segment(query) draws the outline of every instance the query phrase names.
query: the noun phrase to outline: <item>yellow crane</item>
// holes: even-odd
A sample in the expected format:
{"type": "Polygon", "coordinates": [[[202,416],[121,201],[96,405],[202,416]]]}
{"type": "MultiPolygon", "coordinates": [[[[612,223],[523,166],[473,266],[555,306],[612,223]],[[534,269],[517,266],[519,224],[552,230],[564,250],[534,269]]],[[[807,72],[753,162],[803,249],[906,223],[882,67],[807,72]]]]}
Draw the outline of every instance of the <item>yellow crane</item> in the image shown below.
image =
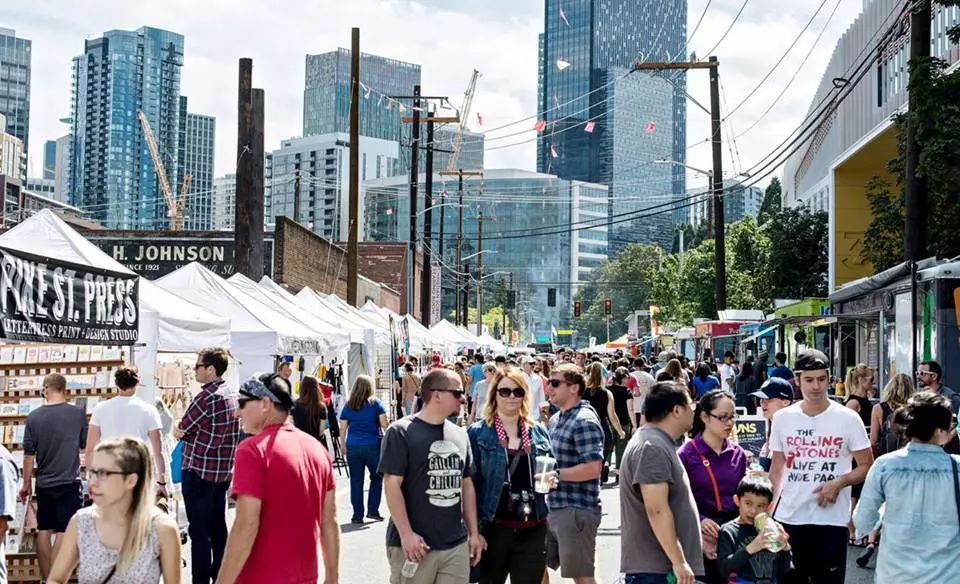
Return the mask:
{"type": "Polygon", "coordinates": [[[143,111],[138,111],[138,118],[141,124],[154,165],[163,197],[168,208],[169,226],[170,231],[180,231],[183,227],[184,211],[188,186],[191,180],[191,175],[186,173],[180,190],[179,197],[175,199],[167,175],[152,129],[143,111]]]}
{"type": "Polygon", "coordinates": [[[462,148],[463,134],[466,128],[478,79],[481,75],[479,71],[474,70],[471,77],[468,87],[464,94],[464,99],[459,112],[460,123],[453,138],[452,151],[448,160],[447,172],[454,172],[458,170],[458,165],[460,153],[462,148]]]}

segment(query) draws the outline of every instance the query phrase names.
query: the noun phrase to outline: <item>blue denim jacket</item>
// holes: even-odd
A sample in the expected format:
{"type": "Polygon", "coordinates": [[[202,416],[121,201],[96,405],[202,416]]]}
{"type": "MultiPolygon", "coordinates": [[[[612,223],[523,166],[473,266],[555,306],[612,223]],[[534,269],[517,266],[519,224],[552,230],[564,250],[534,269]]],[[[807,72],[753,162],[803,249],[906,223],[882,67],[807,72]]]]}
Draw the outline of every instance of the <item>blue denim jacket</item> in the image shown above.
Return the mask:
{"type": "Polygon", "coordinates": [[[883,531],[880,541],[875,579],[878,584],[891,582],[960,582],[960,522],[956,505],[950,456],[939,446],[911,442],[905,448],[878,458],[869,471],[854,517],[858,537],[862,537],[874,529],[880,517],[879,508],[885,504],[882,521],[883,531]]]}
{"type": "MultiPolygon", "coordinates": [[[[468,430],[473,459],[472,478],[477,495],[479,519],[481,523],[493,521],[498,505],[507,470],[507,454],[500,444],[494,427],[488,425],[482,420],[472,425],[468,430]]],[[[545,428],[539,423],[531,428],[532,456],[552,455],[549,437],[545,428]]],[[[535,518],[546,519],[548,512],[545,495],[535,493],[535,518]]]]}

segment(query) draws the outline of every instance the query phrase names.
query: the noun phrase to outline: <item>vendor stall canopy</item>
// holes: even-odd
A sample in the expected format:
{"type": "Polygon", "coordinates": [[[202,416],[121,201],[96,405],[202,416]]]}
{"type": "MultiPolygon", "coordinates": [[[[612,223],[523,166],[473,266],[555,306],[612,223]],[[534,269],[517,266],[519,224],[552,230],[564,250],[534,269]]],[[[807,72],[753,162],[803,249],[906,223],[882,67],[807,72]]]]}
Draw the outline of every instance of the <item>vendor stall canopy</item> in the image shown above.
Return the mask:
{"type": "MultiPolygon", "coordinates": [[[[230,347],[230,319],[209,312],[141,277],[139,282],[140,294],[140,343],[146,346],[148,351],[173,352],[194,352],[209,346],[230,347]]],[[[50,210],[42,210],[0,236],[0,246],[28,253],[43,255],[50,258],[128,274],[133,272],[109,256],[74,230],[50,210]]]]}

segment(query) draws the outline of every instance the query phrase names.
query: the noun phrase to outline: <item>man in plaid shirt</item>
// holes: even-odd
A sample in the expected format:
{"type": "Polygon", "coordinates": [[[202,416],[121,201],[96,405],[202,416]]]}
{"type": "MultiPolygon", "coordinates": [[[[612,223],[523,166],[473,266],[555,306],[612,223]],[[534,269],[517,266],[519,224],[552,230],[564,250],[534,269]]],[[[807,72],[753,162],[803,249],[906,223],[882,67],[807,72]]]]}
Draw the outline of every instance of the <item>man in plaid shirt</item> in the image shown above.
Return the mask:
{"type": "Polygon", "coordinates": [[[548,518],[547,565],[554,569],[560,568],[562,578],[572,578],[576,584],[594,584],[596,537],[601,518],[600,499],[600,479],[603,463],[604,434],[598,415],[588,402],[581,399],[585,386],[582,370],[574,364],[563,364],[552,371],[549,382],[553,392],[551,400],[561,410],[550,419],[550,435],[552,448],[557,460],[558,488],[548,496],[549,514],[548,518]]]}
{"type": "Polygon", "coordinates": [[[188,531],[191,541],[192,584],[209,584],[219,571],[228,534],[226,524],[226,499],[232,476],[235,452],[240,436],[240,427],[236,415],[237,403],[222,377],[227,368],[229,358],[223,348],[207,348],[199,352],[195,368],[197,381],[202,384],[202,389],[193,400],[180,422],[176,434],[183,443],[182,466],[182,492],[189,524],[188,531]]]}

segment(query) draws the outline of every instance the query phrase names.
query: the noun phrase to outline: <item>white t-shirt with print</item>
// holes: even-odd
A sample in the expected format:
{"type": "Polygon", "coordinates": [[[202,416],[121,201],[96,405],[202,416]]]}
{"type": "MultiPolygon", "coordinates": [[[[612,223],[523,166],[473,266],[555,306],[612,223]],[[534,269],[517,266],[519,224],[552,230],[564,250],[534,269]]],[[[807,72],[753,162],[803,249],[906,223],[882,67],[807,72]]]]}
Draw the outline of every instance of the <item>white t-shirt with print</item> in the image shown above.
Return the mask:
{"type": "Polygon", "coordinates": [[[149,445],[148,432],[162,428],[159,414],[156,408],[138,397],[117,396],[101,402],[95,408],[89,424],[99,426],[102,441],[125,436],[138,437],[149,445]]]}
{"type": "Polygon", "coordinates": [[[539,419],[539,409],[541,405],[545,400],[545,395],[542,378],[535,372],[528,374],[524,372],[523,374],[527,383],[528,389],[531,395],[531,405],[530,409],[531,415],[534,419],[539,419]]]}
{"type": "Polygon", "coordinates": [[[804,413],[798,403],[781,410],[774,415],[769,443],[772,452],[783,452],[786,462],[783,473],[781,495],[773,517],[778,521],[792,525],[847,526],[850,517],[851,487],[842,489],[835,504],[822,507],[818,506],[818,494],[813,491],[818,486],[850,472],[852,468],[853,452],[870,448],[870,443],[858,414],[852,410],[831,401],[829,407],[819,415],[811,417],[804,413]]]}

